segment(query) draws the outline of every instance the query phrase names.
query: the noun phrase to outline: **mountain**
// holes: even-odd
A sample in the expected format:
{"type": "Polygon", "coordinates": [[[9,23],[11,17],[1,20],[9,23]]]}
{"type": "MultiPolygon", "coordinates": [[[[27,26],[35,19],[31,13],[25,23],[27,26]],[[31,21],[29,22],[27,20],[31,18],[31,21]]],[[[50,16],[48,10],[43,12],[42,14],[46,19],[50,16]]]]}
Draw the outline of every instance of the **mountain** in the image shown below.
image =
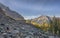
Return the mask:
{"type": "Polygon", "coordinates": [[[5,12],[6,16],[8,16],[16,20],[24,20],[23,16],[22,16],[15,11],[10,10],[9,7],[7,7],[4,5],[0,3],[0,9],[1,7],[4,12],[5,12]]]}
{"type": "Polygon", "coordinates": [[[42,22],[49,23],[51,20],[52,19],[48,16],[41,16],[39,17],[31,20],[40,24],[44,23],[42,22]]]}
{"type": "Polygon", "coordinates": [[[32,24],[25,23],[25,21],[23,17],[23,16],[20,15],[16,12],[11,10],[7,7],[2,4],[0,4],[0,38],[48,38],[48,36],[44,33],[45,32],[37,28],[32,24]]]}
{"type": "Polygon", "coordinates": [[[47,31],[49,30],[51,21],[52,21],[52,17],[46,16],[42,15],[44,16],[40,16],[36,18],[31,20],[31,24],[32,24],[37,27],[46,32],[47,31]]]}

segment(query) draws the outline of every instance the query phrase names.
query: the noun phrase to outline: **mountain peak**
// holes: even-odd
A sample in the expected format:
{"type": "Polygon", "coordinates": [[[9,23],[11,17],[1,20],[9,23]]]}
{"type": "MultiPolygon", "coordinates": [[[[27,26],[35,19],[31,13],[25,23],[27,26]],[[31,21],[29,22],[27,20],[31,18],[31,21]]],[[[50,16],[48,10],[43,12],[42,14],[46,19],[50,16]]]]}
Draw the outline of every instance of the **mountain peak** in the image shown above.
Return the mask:
{"type": "Polygon", "coordinates": [[[48,16],[47,16],[41,15],[43,16],[39,16],[39,17],[32,20],[33,21],[34,21],[41,24],[42,23],[44,22],[49,23],[51,20],[52,19],[48,16]]]}

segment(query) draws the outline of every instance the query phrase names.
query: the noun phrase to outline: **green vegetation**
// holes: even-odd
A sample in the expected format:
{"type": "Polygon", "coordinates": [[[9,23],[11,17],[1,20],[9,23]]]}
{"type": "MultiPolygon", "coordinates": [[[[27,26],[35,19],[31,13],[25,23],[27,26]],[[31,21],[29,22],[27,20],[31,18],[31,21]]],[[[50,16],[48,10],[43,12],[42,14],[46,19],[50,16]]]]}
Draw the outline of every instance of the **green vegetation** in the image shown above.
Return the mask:
{"type": "Polygon", "coordinates": [[[59,34],[60,36],[60,18],[56,18],[54,15],[53,20],[52,22],[51,20],[50,27],[50,31],[55,34],[59,34]]]}

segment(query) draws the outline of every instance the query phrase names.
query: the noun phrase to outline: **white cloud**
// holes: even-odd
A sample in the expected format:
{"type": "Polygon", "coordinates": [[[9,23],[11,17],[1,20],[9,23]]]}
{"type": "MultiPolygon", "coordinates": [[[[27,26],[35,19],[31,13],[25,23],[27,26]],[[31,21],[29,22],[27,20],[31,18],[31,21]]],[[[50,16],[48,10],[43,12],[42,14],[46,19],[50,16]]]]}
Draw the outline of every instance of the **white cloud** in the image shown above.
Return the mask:
{"type": "Polygon", "coordinates": [[[33,19],[39,17],[41,15],[36,15],[38,16],[24,16],[25,19],[33,19]]]}

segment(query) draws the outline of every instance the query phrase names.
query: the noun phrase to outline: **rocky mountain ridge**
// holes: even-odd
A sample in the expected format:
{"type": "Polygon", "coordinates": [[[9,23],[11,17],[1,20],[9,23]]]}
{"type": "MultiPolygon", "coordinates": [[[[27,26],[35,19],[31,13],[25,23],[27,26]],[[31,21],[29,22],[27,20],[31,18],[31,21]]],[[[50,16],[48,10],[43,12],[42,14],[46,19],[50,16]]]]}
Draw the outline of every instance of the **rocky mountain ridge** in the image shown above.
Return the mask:
{"type": "Polygon", "coordinates": [[[15,11],[10,10],[9,7],[7,7],[4,5],[0,3],[0,7],[4,12],[6,15],[7,16],[8,16],[16,20],[24,20],[23,16],[22,16],[15,11]]]}

